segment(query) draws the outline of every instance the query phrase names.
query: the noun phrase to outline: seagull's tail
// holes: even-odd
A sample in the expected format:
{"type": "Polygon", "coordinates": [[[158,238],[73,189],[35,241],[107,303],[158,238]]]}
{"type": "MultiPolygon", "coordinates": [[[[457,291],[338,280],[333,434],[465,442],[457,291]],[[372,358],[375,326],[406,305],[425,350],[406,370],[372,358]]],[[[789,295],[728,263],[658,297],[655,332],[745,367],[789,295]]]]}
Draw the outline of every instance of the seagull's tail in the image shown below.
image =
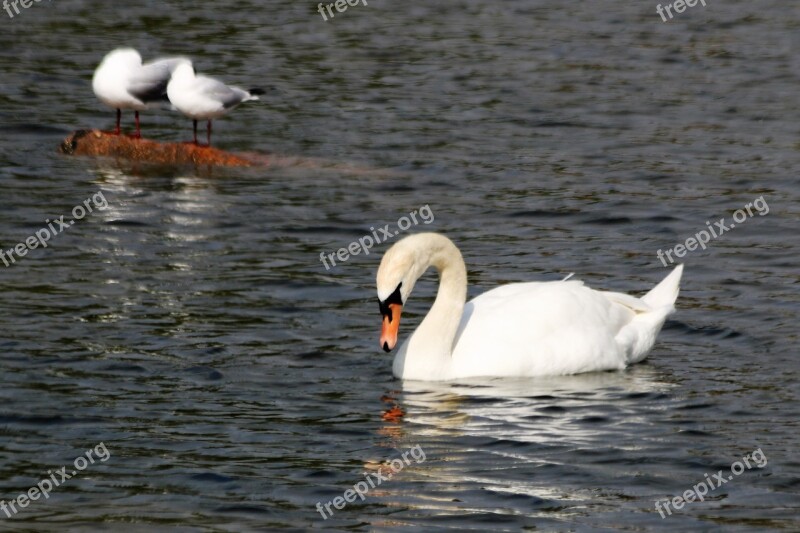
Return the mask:
{"type": "Polygon", "coordinates": [[[248,93],[248,99],[247,97],[245,101],[250,100],[259,100],[258,95],[262,95],[265,94],[265,90],[258,88],[252,88],[247,91],[248,93]]]}

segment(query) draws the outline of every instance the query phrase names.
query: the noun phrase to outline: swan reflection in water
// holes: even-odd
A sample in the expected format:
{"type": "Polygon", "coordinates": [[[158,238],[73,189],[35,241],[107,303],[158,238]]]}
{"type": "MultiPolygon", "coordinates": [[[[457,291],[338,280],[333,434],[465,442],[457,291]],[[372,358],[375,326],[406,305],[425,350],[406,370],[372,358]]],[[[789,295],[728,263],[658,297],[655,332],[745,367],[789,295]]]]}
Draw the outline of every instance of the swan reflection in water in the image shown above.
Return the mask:
{"type": "MultiPolygon", "coordinates": [[[[384,505],[429,513],[500,512],[492,505],[501,505],[503,497],[511,495],[531,498],[531,516],[556,508],[579,506],[588,499],[586,478],[614,476],[615,464],[604,465],[604,456],[610,453],[642,455],[648,445],[642,438],[654,415],[669,416],[662,397],[676,386],[665,380],[662,372],[647,365],[641,365],[622,372],[608,372],[541,378],[497,379],[475,379],[446,382],[403,381],[396,390],[384,394],[383,422],[378,432],[383,439],[382,445],[396,452],[386,454],[387,458],[418,444],[426,451],[427,461],[423,464],[411,464],[394,478],[405,483],[388,483],[376,494],[384,505]],[[424,483],[425,490],[420,490],[418,483],[424,483]],[[493,503],[492,494],[500,499],[493,503]]],[[[365,461],[365,470],[385,467],[380,460],[365,461]]]]}
{"type": "Polygon", "coordinates": [[[576,423],[591,417],[608,417],[623,409],[635,409],[639,404],[638,398],[659,394],[672,388],[672,384],[661,380],[658,372],[649,366],[638,366],[622,372],[603,372],[539,378],[478,378],[448,382],[402,381],[402,394],[387,393],[385,398],[397,398],[388,411],[402,409],[402,426],[406,432],[425,436],[454,435],[490,436],[494,438],[546,443],[555,437],[561,441],[565,438],[580,439],[596,435],[597,427],[587,435],[584,431],[585,425],[576,423]]]}

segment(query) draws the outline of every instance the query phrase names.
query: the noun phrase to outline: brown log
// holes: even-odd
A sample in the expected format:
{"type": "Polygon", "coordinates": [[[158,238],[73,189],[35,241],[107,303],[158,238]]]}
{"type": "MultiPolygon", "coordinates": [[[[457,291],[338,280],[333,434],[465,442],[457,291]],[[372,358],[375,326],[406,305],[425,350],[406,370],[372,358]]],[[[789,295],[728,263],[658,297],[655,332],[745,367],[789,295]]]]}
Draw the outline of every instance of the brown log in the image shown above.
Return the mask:
{"type": "Polygon", "coordinates": [[[369,177],[377,179],[402,177],[398,173],[390,170],[367,167],[352,163],[271,153],[265,154],[250,152],[237,154],[202,145],[186,143],[162,142],[125,136],[99,130],[79,130],[72,133],[60,144],[59,151],[64,154],[86,156],[118,158],[148,164],[174,166],[186,165],[240,167],[299,168],[312,169],[323,172],[345,173],[353,177],[369,177]]]}
{"type": "Polygon", "coordinates": [[[113,157],[154,164],[179,165],[243,166],[260,166],[269,164],[269,159],[265,156],[245,156],[223,151],[216,148],[188,143],[161,142],[115,134],[98,130],[80,130],[72,133],[60,145],[59,152],[70,155],[113,157]]]}

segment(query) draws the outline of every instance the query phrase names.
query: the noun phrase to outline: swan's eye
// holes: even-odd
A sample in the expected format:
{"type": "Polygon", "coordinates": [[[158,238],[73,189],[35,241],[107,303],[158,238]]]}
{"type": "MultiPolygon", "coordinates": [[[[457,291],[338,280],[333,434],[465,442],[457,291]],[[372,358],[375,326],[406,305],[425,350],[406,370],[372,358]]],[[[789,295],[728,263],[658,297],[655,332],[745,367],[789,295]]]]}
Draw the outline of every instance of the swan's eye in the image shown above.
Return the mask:
{"type": "Polygon", "coordinates": [[[392,311],[390,307],[391,304],[396,304],[403,305],[402,296],[401,298],[400,290],[402,285],[402,281],[396,289],[388,298],[383,301],[379,301],[379,306],[382,316],[388,316],[389,320],[392,321],[392,311]]]}

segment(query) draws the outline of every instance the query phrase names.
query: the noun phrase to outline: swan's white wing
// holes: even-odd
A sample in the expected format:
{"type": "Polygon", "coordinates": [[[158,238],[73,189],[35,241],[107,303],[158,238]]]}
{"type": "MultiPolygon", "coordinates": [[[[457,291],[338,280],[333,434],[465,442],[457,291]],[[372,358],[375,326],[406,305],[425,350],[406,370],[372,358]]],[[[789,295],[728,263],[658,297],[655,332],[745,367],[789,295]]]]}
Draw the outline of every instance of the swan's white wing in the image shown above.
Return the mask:
{"type": "Polygon", "coordinates": [[[608,292],[599,292],[612,302],[625,307],[636,313],[644,313],[653,311],[653,308],[639,298],[622,293],[608,292]]]}
{"type": "Polygon", "coordinates": [[[618,345],[616,337],[634,318],[636,311],[630,305],[621,305],[600,292],[589,289],[579,281],[528,283],[506,285],[488,292],[467,303],[456,338],[452,365],[457,377],[488,375],[497,376],[528,376],[569,374],[588,371],[620,369],[626,366],[625,350],[618,345]]]}

